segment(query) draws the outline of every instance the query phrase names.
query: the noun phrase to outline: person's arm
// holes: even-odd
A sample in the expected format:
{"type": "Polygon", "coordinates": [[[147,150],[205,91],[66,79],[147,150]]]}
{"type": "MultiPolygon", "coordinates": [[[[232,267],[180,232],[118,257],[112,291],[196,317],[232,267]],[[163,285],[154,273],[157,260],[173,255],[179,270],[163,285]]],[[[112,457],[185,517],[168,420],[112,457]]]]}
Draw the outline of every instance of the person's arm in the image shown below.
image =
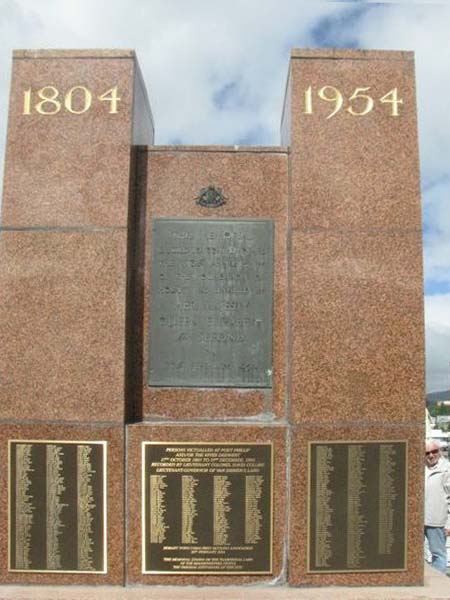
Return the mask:
{"type": "Polygon", "coordinates": [[[443,473],[442,480],[443,485],[447,498],[447,521],[445,527],[445,532],[447,536],[450,536],[450,470],[443,473]]]}

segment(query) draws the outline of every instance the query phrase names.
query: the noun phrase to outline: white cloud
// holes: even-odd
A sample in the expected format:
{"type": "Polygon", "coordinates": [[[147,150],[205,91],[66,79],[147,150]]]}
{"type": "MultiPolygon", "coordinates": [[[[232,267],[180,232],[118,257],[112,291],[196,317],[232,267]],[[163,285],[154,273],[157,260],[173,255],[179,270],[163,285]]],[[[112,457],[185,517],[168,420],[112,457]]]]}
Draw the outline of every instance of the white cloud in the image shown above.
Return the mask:
{"type": "MultiPolygon", "coordinates": [[[[347,7],[346,3],[335,3],[287,1],[281,6],[278,0],[231,0],[224,2],[205,0],[135,0],[131,3],[124,0],[0,0],[0,38],[2,42],[2,76],[0,80],[0,112],[5,114],[9,84],[10,57],[12,48],[103,48],[136,48],[148,89],[156,124],[157,143],[167,143],[175,138],[189,144],[236,143],[256,130],[261,132],[255,143],[279,144],[278,135],[290,47],[307,39],[309,29],[320,17],[344,12],[347,7]],[[246,103],[221,110],[212,100],[223,86],[232,83],[246,103]]],[[[0,140],[4,139],[7,124],[3,119],[0,123],[0,140]]],[[[0,161],[3,166],[3,146],[0,151],[0,161]]]]}
{"type": "Polygon", "coordinates": [[[450,92],[450,79],[449,75],[450,57],[449,31],[450,27],[450,5],[446,3],[397,3],[382,7],[375,4],[359,21],[353,35],[360,42],[361,46],[369,48],[414,50],[416,60],[416,77],[422,173],[427,179],[439,177],[442,172],[447,172],[449,167],[448,158],[450,151],[450,112],[448,108],[448,99],[450,92]]]}
{"type": "MultiPolygon", "coordinates": [[[[385,7],[375,6],[361,18],[355,30],[357,39],[361,46],[385,49],[403,49],[415,51],[420,153],[422,179],[426,190],[423,195],[425,230],[424,263],[426,281],[431,289],[450,285],[450,114],[447,101],[450,96],[450,47],[449,41],[450,19],[450,5],[446,3],[396,3],[385,7]]],[[[447,320],[450,310],[450,294],[431,295],[425,299],[426,308],[425,317],[426,332],[427,390],[446,389],[449,385],[448,364],[450,360],[450,325],[447,320]]]]}
{"type": "MultiPolygon", "coordinates": [[[[444,283],[450,287],[450,172],[443,181],[439,181],[424,193],[424,214],[427,226],[426,228],[424,249],[425,263],[425,270],[428,280],[440,283],[444,283]]],[[[447,308],[450,315],[450,305],[447,308]]],[[[449,360],[450,358],[450,346],[449,348],[449,360]]]]}
{"type": "Polygon", "coordinates": [[[448,389],[449,385],[450,341],[450,293],[427,297],[425,303],[425,314],[427,322],[426,335],[427,357],[427,390],[434,391],[448,389]]]}

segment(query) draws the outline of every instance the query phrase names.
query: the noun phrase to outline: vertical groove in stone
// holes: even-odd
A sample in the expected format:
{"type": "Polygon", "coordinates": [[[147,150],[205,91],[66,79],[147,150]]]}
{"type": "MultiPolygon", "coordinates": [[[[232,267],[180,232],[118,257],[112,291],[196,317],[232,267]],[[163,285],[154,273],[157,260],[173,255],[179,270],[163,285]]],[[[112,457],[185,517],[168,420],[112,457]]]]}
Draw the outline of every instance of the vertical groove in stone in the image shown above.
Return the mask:
{"type": "Polygon", "coordinates": [[[147,168],[147,151],[145,146],[134,146],[131,150],[131,156],[128,228],[127,259],[126,329],[125,374],[125,422],[135,422],[142,420],[143,352],[143,321],[144,293],[143,270],[145,247],[147,168]]]}

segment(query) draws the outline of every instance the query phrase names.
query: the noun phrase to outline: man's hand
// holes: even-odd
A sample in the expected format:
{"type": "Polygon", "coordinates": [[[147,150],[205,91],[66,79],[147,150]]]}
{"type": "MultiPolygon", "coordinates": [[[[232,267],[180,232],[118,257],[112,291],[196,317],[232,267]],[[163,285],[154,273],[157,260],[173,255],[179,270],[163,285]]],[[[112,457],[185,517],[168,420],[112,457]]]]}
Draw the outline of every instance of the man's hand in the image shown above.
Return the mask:
{"type": "Polygon", "coordinates": [[[450,536],[450,529],[445,528],[445,534],[446,536],[450,536]]]}

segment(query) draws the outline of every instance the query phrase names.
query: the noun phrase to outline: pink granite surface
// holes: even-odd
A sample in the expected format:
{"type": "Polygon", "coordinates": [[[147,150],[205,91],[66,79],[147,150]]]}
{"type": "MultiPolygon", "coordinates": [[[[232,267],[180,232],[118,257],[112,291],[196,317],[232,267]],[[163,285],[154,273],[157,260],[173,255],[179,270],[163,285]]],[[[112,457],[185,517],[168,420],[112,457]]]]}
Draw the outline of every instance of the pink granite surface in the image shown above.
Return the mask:
{"type": "Polygon", "coordinates": [[[359,425],[355,423],[324,426],[318,425],[297,426],[293,427],[291,442],[290,531],[289,535],[290,541],[289,581],[291,585],[314,585],[318,586],[351,585],[365,586],[376,585],[423,585],[423,503],[422,499],[423,477],[424,427],[415,425],[359,425]],[[308,538],[308,443],[322,441],[371,441],[408,440],[407,473],[408,480],[407,497],[407,570],[391,572],[319,573],[308,573],[307,564],[308,538]]]}
{"type": "Polygon", "coordinates": [[[422,421],[424,409],[423,308],[420,234],[397,232],[391,235],[375,236],[357,233],[350,235],[323,231],[311,234],[297,230],[292,233],[292,336],[291,367],[292,371],[291,416],[295,422],[310,422],[344,420],[422,421]]]}
{"type": "MultiPolygon", "coordinates": [[[[133,584],[224,585],[250,583],[283,583],[286,573],[283,555],[286,530],[286,427],[232,423],[236,419],[290,419],[303,425],[294,428],[290,467],[291,477],[289,575],[291,585],[418,585],[422,577],[422,431],[424,374],[420,213],[413,62],[411,53],[377,51],[295,50],[293,56],[283,126],[283,143],[290,143],[289,156],[286,148],[149,147],[146,168],[137,187],[147,184],[147,212],[130,227],[138,250],[129,264],[134,273],[135,313],[127,351],[141,370],[132,389],[134,414],[149,420],[197,420],[196,424],[138,424],[128,426],[128,583],[133,584]],[[146,383],[149,320],[151,221],[160,217],[207,219],[273,219],[275,227],[273,342],[273,388],[268,390],[229,388],[149,388],[146,383]],[[274,576],[238,576],[142,575],[141,570],[141,442],[154,441],[275,442],[274,576]],[[409,439],[408,571],[401,573],[315,575],[306,573],[307,504],[307,441],[322,440],[409,439]],[[315,94],[321,86],[336,85],[347,99],[356,87],[369,87],[377,106],[368,116],[354,117],[344,110],[327,120],[331,104],[314,97],[314,115],[303,115],[304,91],[311,85],[315,94]],[[200,189],[210,184],[222,187],[228,202],[217,210],[202,208],[194,203],[200,189]],[[403,101],[398,118],[389,116],[390,104],[381,105],[378,98],[396,86],[403,101]],[[214,419],[231,421],[229,425],[214,423],[214,419]]],[[[131,140],[141,144],[152,136],[148,114],[139,126],[141,107],[147,103],[141,83],[133,93],[133,78],[138,77],[132,51],[16,51],[4,183],[3,225],[9,229],[38,228],[38,231],[1,231],[0,240],[0,344],[4,351],[0,367],[1,419],[42,421],[42,425],[2,425],[3,453],[8,439],[29,436],[38,439],[106,439],[110,441],[109,530],[111,567],[106,575],[7,575],[4,544],[1,574],[5,582],[50,583],[121,583],[123,579],[123,439],[121,427],[49,425],[49,421],[124,421],[124,407],[127,237],[131,140]],[[97,96],[116,84],[120,89],[119,115],[110,115],[96,99],[86,114],[22,115],[23,90],[51,84],[65,91],[74,85],[86,85],[97,96]]],[[[0,497],[0,528],[6,532],[6,490],[0,497]]]]}
{"type": "Polygon", "coordinates": [[[273,413],[277,417],[284,416],[286,397],[286,349],[287,273],[286,244],[287,218],[287,155],[279,149],[272,150],[268,148],[235,150],[231,148],[217,150],[213,147],[172,149],[155,147],[148,155],[148,183],[145,266],[144,271],[145,295],[144,320],[144,380],[143,393],[144,419],[160,418],[183,419],[239,418],[273,413]],[[213,389],[203,388],[192,389],[147,387],[146,383],[149,316],[151,249],[151,222],[156,217],[168,217],[206,219],[272,219],[275,227],[274,249],[273,344],[273,388],[267,390],[228,388],[213,389]],[[221,187],[227,199],[226,204],[216,209],[204,208],[195,203],[199,190],[211,184],[221,187]]]}
{"type": "Polygon", "coordinates": [[[410,51],[399,51],[368,49],[323,48],[293,48],[291,51],[291,58],[309,58],[316,59],[321,58],[338,60],[339,59],[367,60],[373,62],[377,60],[389,61],[410,60],[414,60],[414,53],[410,51]]]}
{"type": "MultiPolygon", "coordinates": [[[[420,584],[422,576],[422,459],[424,395],[424,362],[421,221],[413,57],[412,53],[329,49],[293,51],[283,123],[283,139],[290,142],[290,235],[292,240],[290,258],[290,418],[295,424],[291,451],[290,558],[290,582],[296,585],[353,585],[420,584]],[[408,569],[405,573],[311,574],[306,573],[307,471],[306,456],[307,442],[320,439],[361,440],[374,439],[409,439],[409,451],[408,569]],[[349,113],[349,99],[358,87],[357,94],[368,94],[374,99],[374,109],[359,117],[349,113]],[[343,95],[343,108],[330,118],[335,103],[319,99],[318,90],[330,97],[334,92],[331,85],[343,95]],[[397,87],[400,116],[391,116],[392,104],[380,102],[380,98],[397,87]],[[312,115],[304,101],[310,88],[312,96],[312,115]]],[[[361,96],[352,102],[353,111],[362,112],[368,100],[361,96]]]]}
{"type": "MultiPolygon", "coordinates": [[[[137,66],[134,52],[59,51],[18,51],[14,55],[4,179],[2,225],[12,227],[51,226],[126,226],[128,215],[128,197],[130,146],[132,138],[132,121],[140,115],[133,115],[133,92],[137,66]],[[85,86],[93,96],[90,108],[82,114],[72,114],[64,105],[65,94],[74,86],[85,86]],[[37,90],[50,85],[60,91],[57,101],[62,103],[58,114],[44,115],[36,112],[37,90]],[[117,114],[109,114],[111,103],[98,100],[98,96],[117,85],[119,101],[117,114]],[[32,92],[31,115],[23,115],[24,93],[29,88],[32,92]]],[[[83,91],[74,91],[73,110],[82,110],[83,91]]],[[[56,110],[55,105],[48,103],[41,108],[46,111],[56,110]]]]}
{"type": "Polygon", "coordinates": [[[282,426],[265,426],[237,424],[233,425],[220,425],[212,424],[173,425],[139,424],[127,425],[127,502],[128,510],[127,523],[128,533],[127,556],[127,584],[166,585],[229,585],[244,584],[252,582],[257,583],[283,582],[285,575],[283,552],[286,527],[286,428],[282,426]],[[151,441],[174,442],[215,442],[219,443],[236,442],[240,444],[253,443],[273,443],[273,457],[274,462],[273,479],[273,575],[199,575],[177,574],[164,575],[152,574],[142,574],[142,524],[141,520],[142,508],[141,447],[143,442],[151,441]]]}
{"type": "MultiPolygon", "coordinates": [[[[131,120],[133,61],[132,57],[115,59],[95,58],[44,57],[18,57],[14,59],[4,180],[4,192],[2,222],[4,226],[23,227],[32,226],[126,225],[127,209],[131,120]],[[72,86],[82,85],[91,90],[94,98],[88,111],[82,114],[72,114],[63,107],[56,115],[42,115],[33,110],[31,115],[23,115],[23,91],[30,88],[33,92],[49,84],[61,91],[60,100],[72,86]],[[108,114],[109,103],[99,102],[95,97],[116,85],[120,91],[119,114],[108,114]]],[[[45,105],[43,110],[52,110],[51,105],[45,105]]]]}
{"type": "Polygon", "coordinates": [[[126,275],[126,231],[118,230],[114,232],[4,231],[0,234],[0,343],[3,358],[0,362],[0,418],[5,419],[84,421],[123,421],[124,411],[125,297],[126,275]]]}
{"type": "MultiPolygon", "coordinates": [[[[363,51],[333,52],[329,58],[320,58],[323,51],[312,51],[311,58],[293,58],[291,62],[290,81],[290,93],[292,193],[292,227],[361,230],[373,235],[388,230],[421,229],[419,172],[418,167],[416,102],[414,83],[414,64],[410,53],[382,53],[378,59],[363,51]],[[352,116],[347,110],[349,103],[348,99],[357,87],[370,87],[364,93],[373,96],[374,109],[365,116],[352,116]],[[317,90],[326,85],[338,88],[344,97],[344,106],[335,116],[328,118],[335,105],[317,98],[317,90]],[[399,106],[399,117],[390,116],[392,104],[380,103],[379,98],[394,88],[398,88],[398,98],[404,101],[399,106]],[[304,94],[310,85],[313,93],[313,115],[304,114],[304,94]]],[[[361,112],[367,102],[361,98],[353,101],[353,110],[361,112]]],[[[329,89],[326,93],[331,96],[333,92],[329,89]]]]}
{"type": "Polygon", "coordinates": [[[153,587],[146,586],[123,589],[106,586],[73,586],[68,587],[30,586],[0,586],[0,600],[170,600],[327,600],[334,598],[341,600],[448,600],[448,577],[425,564],[424,586],[385,586],[381,587],[335,586],[331,589],[320,587],[290,588],[283,586],[273,586],[264,588],[260,586],[180,587],[175,586],[153,587]]]}
{"type": "MultiPolygon", "coordinates": [[[[424,383],[423,296],[420,198],[413,57],[412,53],[350,50],[294,50],[291,62],[285,120],[291,120],[290,188],[290,219],[292,238],[290,289],[292,301],[291,326],[291,416],[296,422],[339,419],[372,419],[375,412],[379,420],[417,421],[422,419],[424,383]],[[344,99],[343,109],[328,119],[335,103],[321,100],[317,92],[324,86],[333,86],[341,92],[344,99]],[[380,98],[395,87],[403,103],[398,106],[399,117],[391,116],[392,104],[380,102],[380,98]],[[353,116],[347,108],[361,113],[368,103],[364,96],[348,102],[356,88],[369,87],[356,93],[373,97],[374,107],[367,115],[353,116]],[[306,114],[305,93],[312,91],[312,114],[306,114]]],[[[334,91],[329,87],[323,92],[330,97],[334,91]]]]}
{"type": "Polygon", "coordinates": [[[4,424],[0,426],[0,462],[5,467],[0,470],[0,530],[2,534],[2,542],[0,546],[0,579],[2,583],[41,584],[68,585],[73,584],[110,584],[123,585],[124,543],[124,431],[122,426],[106,427],[95,425],[72,426],[51,424],[40,425],[4,424]],[[8,546],[7,540],[8,530],[8,440],[103,441],[107,442],[107,574],[73,573],[46,573],[8,572],[8,562],[7,558],[8,546]]]}
{"type": "Polygon", "coordinates": [[[153,125],[147,96],[134,52],[129,50],[19,50],[14,53],[4,183],[0,249],[2,268],[1,278],[0,337],[5,359],[0,364],[1,418],[14,418],[19,408],[22,418],[40,421],[51,419],[70,421],[123,421],[125,413],[125,361],[127,268],[131,279],[134,266],[132,261],[135,225],[133,221],[133,191],[130,187],[130,150],[132,144],[152,143],[153,125]],[[114,106],[98,97],[117,86],[117,114],[110,113],[114,106]],[[45,86],[52,86],[58,91],[54,102],[46,100],[39,109],[50,114],[42,114],[37,110],[39,97],[53,97],[57,92],[45,86]],[[32,96],[28,110],[23,103],[27,89],[32,96]],[[87,110],[83,111],[83,98],[87,98],[87,110]]]}

